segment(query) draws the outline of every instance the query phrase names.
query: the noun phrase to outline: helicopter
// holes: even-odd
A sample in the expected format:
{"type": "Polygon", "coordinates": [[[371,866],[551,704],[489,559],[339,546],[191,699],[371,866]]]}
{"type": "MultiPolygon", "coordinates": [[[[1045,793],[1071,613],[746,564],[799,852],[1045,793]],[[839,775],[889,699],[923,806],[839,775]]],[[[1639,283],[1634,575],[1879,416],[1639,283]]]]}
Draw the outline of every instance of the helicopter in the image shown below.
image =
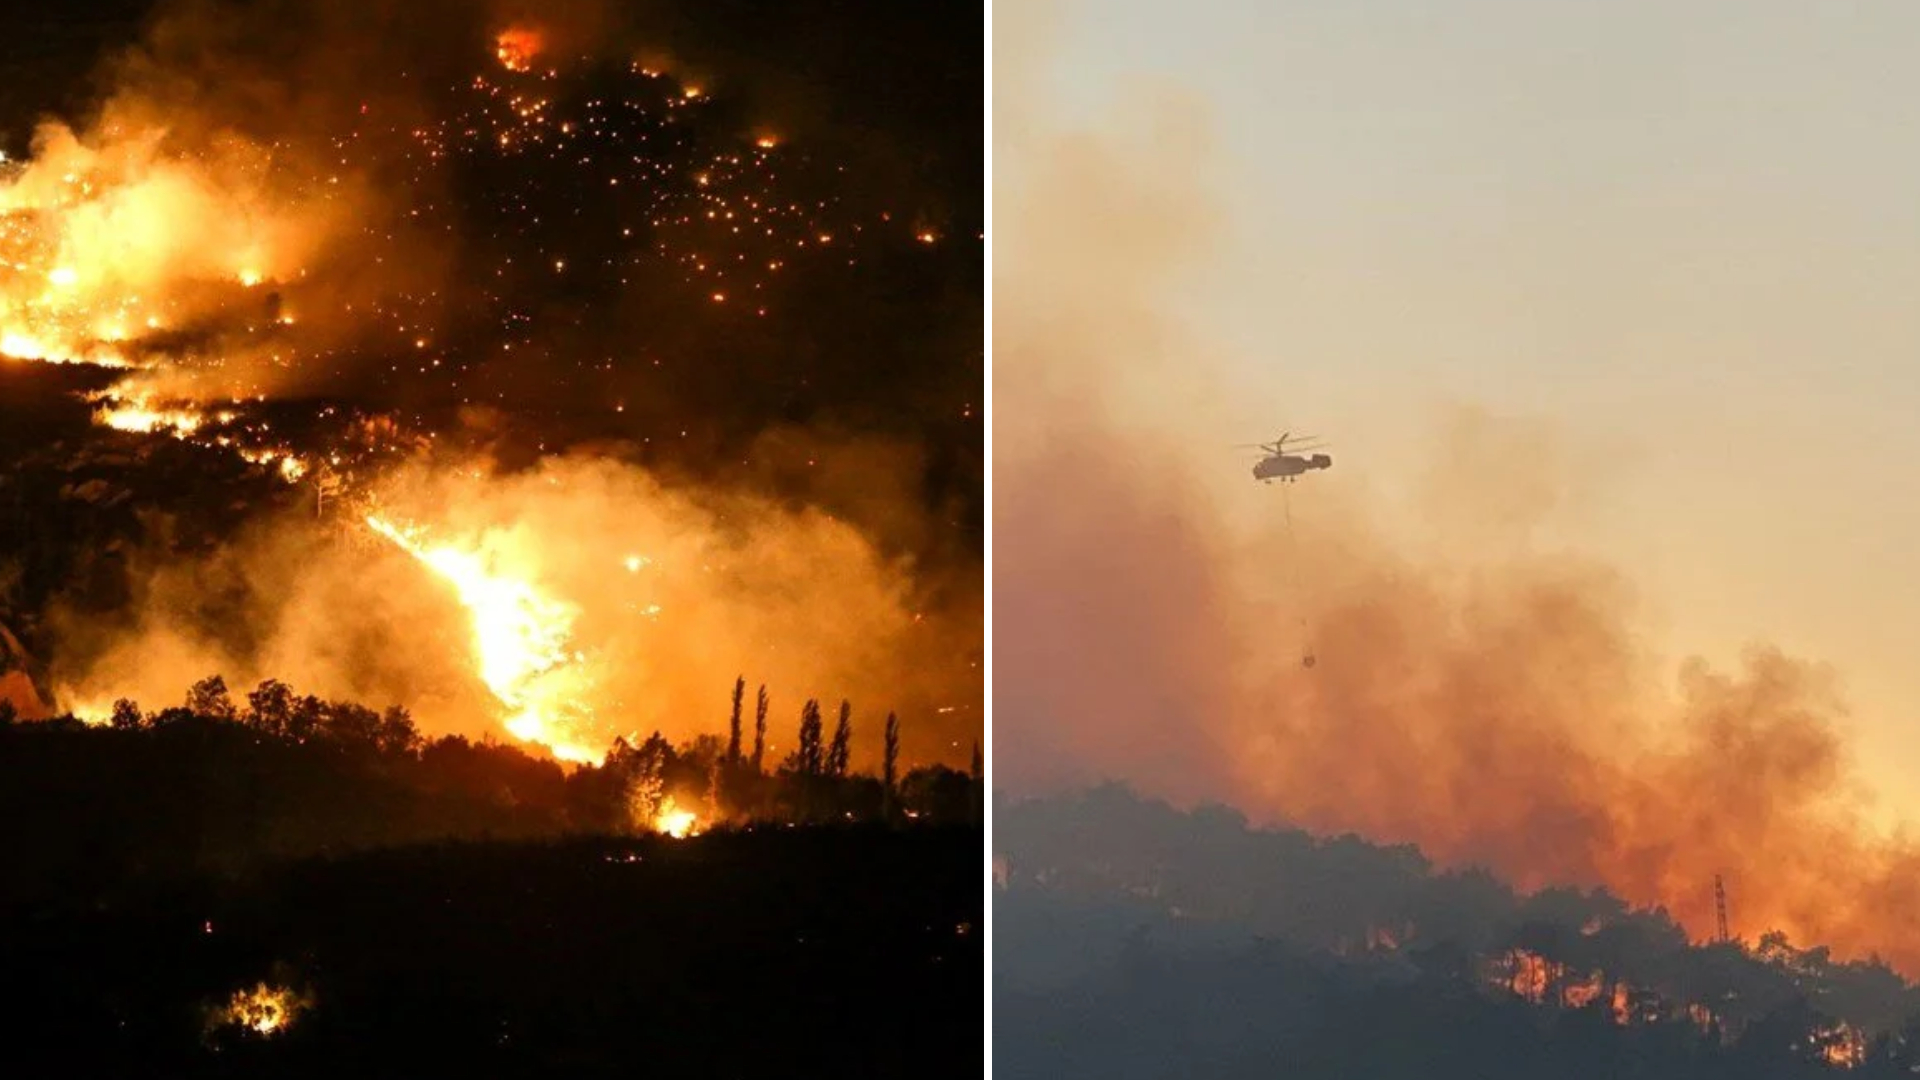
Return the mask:
{"type": "Polygon", "coordinates": [[[1310,471],[1328,469],[1332,463],[1329,455],[1318,451],[1323,449],[1313,437],[1302,437],[1300,441],[1306,445],[1297,447],[1305,453],[1289,453],[1287,445],[1292,433],[1284,433],[1273,443],[1243,444],[1236,449],[1257,449],[1267,455],[1253,465],[1252,475],[1256,479],[1268,484],[1277,479],[1291,484],[1300,475],[1310,471]]]}

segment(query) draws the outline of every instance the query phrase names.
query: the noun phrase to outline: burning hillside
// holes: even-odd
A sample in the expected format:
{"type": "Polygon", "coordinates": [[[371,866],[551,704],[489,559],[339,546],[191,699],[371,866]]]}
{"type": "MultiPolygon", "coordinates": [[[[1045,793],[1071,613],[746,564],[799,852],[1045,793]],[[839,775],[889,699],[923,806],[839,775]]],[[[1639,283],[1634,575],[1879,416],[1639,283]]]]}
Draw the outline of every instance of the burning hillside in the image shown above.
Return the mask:
{"type": "Polygon", "coordinates": [[[240,685],[286,677],[331,694],[407,702],[431,729],[506,732],[567,758],[598,761],[616,737],[711,730],[710,688],[741,672],[802,692],[886,702],[925,718],[910,753],[961,761],[979,717],[979,584],[966,478],[978,475],[978,305],[968,342],[945,289],[978,265],[978,245],[931,239],[955,231],[937,191],[890,188],[845,135],[771,134],[748,93],[728,93],[725,66],[691,67],[632,33],[586,34],[587,6],[540,22],[445,4],[424,10],[281,5],[274,11],[178,7],[113,68],[115,91],[85,121],[48,120],[0,181],[0,349],[12,364],[47,362],[102,373],[82,394],[96,429],[35,446],[8,464],[11,523],[49,522],[16,557],[32,570],[5,613],[26,630],[43,696],[85,715],[124,695],[155,700],[216,671],[240,685]],[[170,444],[231,474],[217,528],[202,529],[222,489],[207,476],[155,472],[170,444]],[[296,77],[328,70],[349,49],[371,74],[355,85],[296,77]],[[913,351],[917,374],[887,373],[913,351]]]}

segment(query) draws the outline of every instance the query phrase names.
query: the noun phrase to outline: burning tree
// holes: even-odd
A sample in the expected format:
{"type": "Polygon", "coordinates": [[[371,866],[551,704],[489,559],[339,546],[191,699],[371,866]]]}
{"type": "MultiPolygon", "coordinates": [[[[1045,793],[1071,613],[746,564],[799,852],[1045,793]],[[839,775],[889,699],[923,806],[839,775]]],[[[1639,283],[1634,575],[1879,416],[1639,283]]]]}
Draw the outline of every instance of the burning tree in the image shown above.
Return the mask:
{"type": "Polygon", "coordinates": [[[628,827],[641,832],[655,831],[657,820],[663,811],[674,812],[665,793],[665,776],[672,752],[665,739],[656,733],[637,748],[630,747],[623,739],[617,741],[607,764],[620,780],[620,789],[628,827]]]}

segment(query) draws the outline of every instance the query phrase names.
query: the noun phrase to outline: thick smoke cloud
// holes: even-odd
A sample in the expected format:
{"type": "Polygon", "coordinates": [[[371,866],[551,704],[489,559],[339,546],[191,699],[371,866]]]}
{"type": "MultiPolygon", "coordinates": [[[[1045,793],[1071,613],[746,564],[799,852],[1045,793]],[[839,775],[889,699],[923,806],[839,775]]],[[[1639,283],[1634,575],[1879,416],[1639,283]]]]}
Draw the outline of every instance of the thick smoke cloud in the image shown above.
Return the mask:
{"type": "Polygon", "coordinates": [[[1524,887],[1605,884],[1637,904],[1666,905],[1699,938],[1712,932],[1713,875],[1726,876],[1734,931],[1751,939],[1771,927],[1857,955],[1877,951],[1920,974],[1913,895],[1920,884],[1920,851],[1867,827],[1871,804],[1849,762],[1844,707],[1833,673],[1758,645],[1732,673],[1689,662],[1678,673],[1644,647],[1632,584],[1603,564],[1546,548],[1537,531],[1577,499],[1579,477],[1557,460],[1553,431],[1463,408],[1432,419],[1432,458],[1445,473],[1412,533],[1385,525],[1391,510],[1348,466],[1281,492],[1217,479],[1224,408],[1234,391],[1221,354],[1179,315],[1180,272],[1205,262],[1216,238],[1203,119],[1173,96],[1149,92],[1099,131],[1050,131],[1025,103],[1043,99],[1030,71],[1005,62],[996,126],[1001,236],[996,282],[996,780],[1015,795],[1117,776],[1178,800],[1215,799],[1319,831],[1357,830],[1378,842],[1415,842],[1446,864],[1483,864],[1524,887]]]}

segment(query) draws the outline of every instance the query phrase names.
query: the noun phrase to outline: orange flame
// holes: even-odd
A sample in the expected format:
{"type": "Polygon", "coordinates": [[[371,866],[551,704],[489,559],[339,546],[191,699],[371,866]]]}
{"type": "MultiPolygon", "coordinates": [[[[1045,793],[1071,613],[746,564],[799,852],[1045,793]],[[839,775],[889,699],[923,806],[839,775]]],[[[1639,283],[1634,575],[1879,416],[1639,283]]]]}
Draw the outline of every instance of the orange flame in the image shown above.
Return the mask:
{"type": "Polygon", "coordinates": [[[513,711],[504,726],[518,739],[546,746],[562,760],[599,763],[605,754],[584,744],[578,720],[585,710],[579,703],[577,680],[552,678],[582,659],[571,647],[571,633],[578,607],[550,597],[530,583],[505,574],[479,552],[444,543],[429,545],[418,539],[419,529],[403,529],[378,516],[367,516],[365,524],[453,585],[471,617],[479,676],[499,701],[513,711]]]}
{"type": "Polygon", "coordinates": [[[213,1027],[240,1027],[262,1036],[274,1036],[286,1030],[307,1007],[308,1003],[303,997],[288,988],[271,986],[263,982],[252,988],[235,992],[225,1005],[215,1011],[211,1019],[213,1027]]]}
{"type": "Polygon", "coordinates": [[[654,818],[653,826],[655,831],[677,839],[684,838],[694,834],[697,817],[694,813],[680,808],[672,797],[668,796],[662,803],[654,818]]]}
{"type": "Polygon", "coordinates": [[[513,72],[525,72],[531,69],[532,62],[544,46],[544,36],[539,32],[529,28],[511,28],[496,36],[496,55],[504,67],[513,72]]]}

